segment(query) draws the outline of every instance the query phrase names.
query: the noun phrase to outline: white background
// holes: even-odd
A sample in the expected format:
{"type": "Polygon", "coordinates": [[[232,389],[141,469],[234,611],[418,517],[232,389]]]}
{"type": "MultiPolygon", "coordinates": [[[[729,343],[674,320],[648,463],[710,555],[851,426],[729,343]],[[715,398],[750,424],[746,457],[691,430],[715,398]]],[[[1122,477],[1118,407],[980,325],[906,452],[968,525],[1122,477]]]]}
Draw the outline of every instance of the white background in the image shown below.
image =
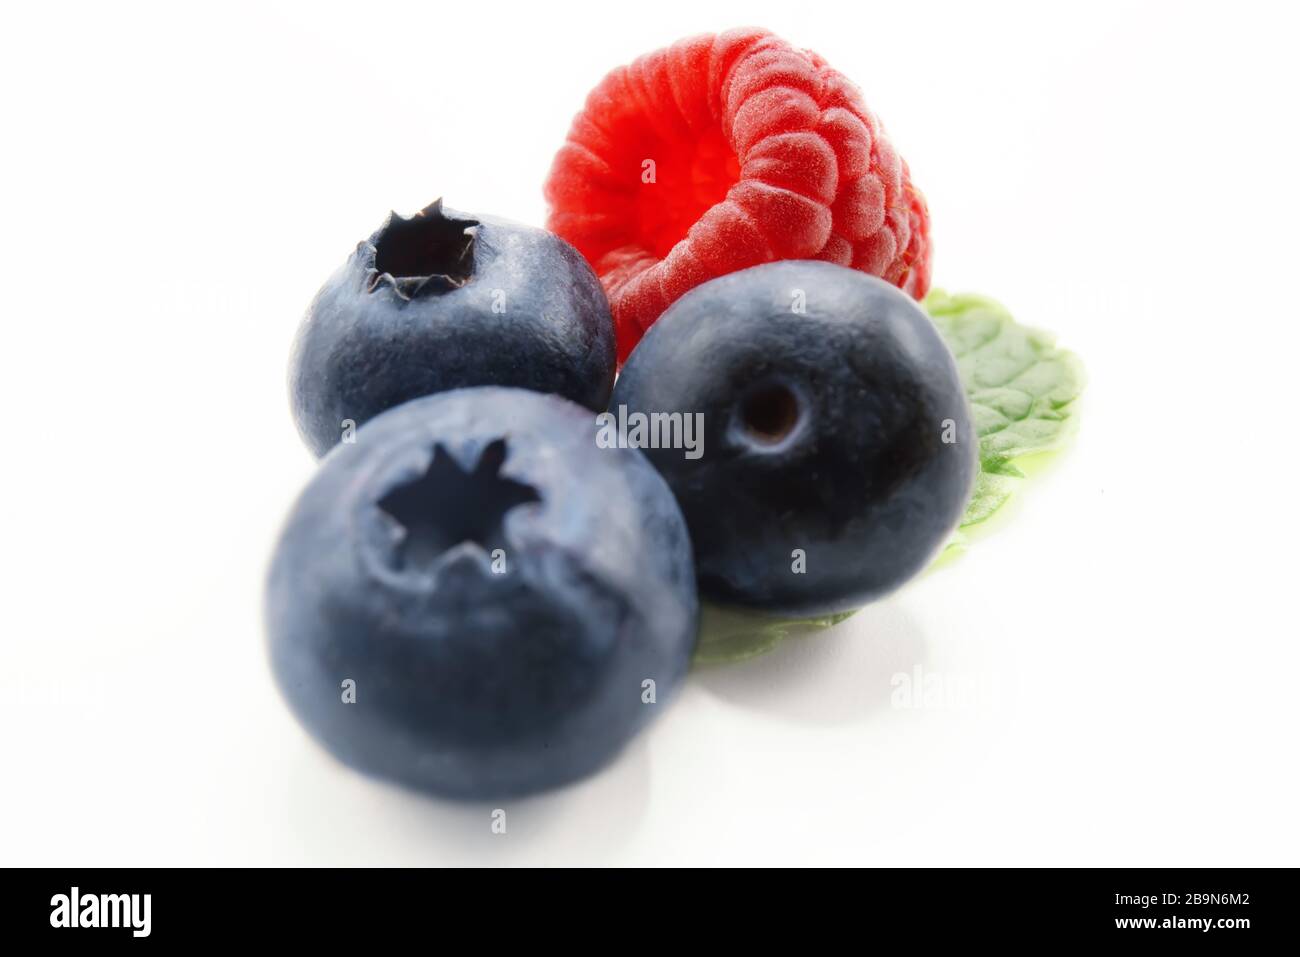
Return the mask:
{"type": "Polygon", "coordinates": [[[3,462],[4,621],[0,624],[0,863],[55,865],[183,864],[728,863],[1297,865],[1297,412],[1297,164],[1295,18],[1284,4],[1091,4],[756,3],[528,4],[423,2],[410,5],[10,6],[0,30],[3,462]],[[442,805],[335,766],[297,727],[269,681],[260,620],[262,580],[278,524],[314,468],[288,418],[284,371],[291,334],[315,288],[392,207],[407,214],[442,194],[453,207],[541,223],[541,183],[572,115],[606,69],[688,34],[754,22],[817,51],[861,85],[928,197],[935,225],[937,285],[992,294],[1082,356],[1091,375],[1077,443],[966,556],[835,629],[748,664],[695,674],[675,706],[608,771],[554,796],[507,804],[508,834],[491,835],[488,806],[442,805]],[[894,708],[890,678],[916,670],[979,689],[952,708],[894,708]]]}

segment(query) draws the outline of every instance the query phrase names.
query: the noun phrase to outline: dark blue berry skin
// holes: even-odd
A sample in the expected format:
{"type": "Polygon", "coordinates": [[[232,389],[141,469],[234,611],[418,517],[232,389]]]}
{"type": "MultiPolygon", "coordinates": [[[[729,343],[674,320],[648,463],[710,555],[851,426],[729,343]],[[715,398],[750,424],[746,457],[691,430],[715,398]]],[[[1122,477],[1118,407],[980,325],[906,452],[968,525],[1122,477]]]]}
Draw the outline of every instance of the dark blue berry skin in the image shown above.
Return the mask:
{"type": "Polygon", "coordinates": [[[953,357],[922,309],[899,289],[870,275],[823,262],[783,261],[728,274],[697,287],[664,312],[634,351],[619,376],[610,406],[634,412],[703,412],[703,456],[691,461],[678,449],[645,450],[676,493],[690,528],[702,596],[721,603],[747,606],[789,616],[832,613],[857,608],[897,588],[930,561],[962,516],[976,472],[977,450],[969,410],[953,357]],[[804,552],[804,573],[798,574],[796,548],[804,552]]]}
{"type": "Polygon", "coordinates": [[[387,409],[423,395],[477,385],[513,386],[562,395],[597,412],[604,407],[612,388],[615,366],[614,332],[608,302],[596,277],[577,250],[550,232],[495,219],[468,216],[442,207],[440,200],[407,220],[394,214],[329,279],[314,299],[296,336],[290,366],[291,407],[297,427],[309,448],[319,457],[339,442],[350,422],[358,426],[387,409]]]}
{"type": "Polygon", "coordinates": [[[272,561],[265,608],[274,678],[297,717],[313,736],[347,765],[439,796],[492,799],[548,790],[583,777],[609,761],[671,699],[687,672],[698,628],[695,579],[686,526],[671,491],[639,451],[597,448],[594,414],[572,402],[525,390],[485,387],[446,392],[412,401],[380,415],[326,457],[290,515],[272,561]],[[653,680],[655,703],[644,703],[645,680],[653,680]],[[344,702],[347,680],[354,681],[355,703],[344,702]]]}

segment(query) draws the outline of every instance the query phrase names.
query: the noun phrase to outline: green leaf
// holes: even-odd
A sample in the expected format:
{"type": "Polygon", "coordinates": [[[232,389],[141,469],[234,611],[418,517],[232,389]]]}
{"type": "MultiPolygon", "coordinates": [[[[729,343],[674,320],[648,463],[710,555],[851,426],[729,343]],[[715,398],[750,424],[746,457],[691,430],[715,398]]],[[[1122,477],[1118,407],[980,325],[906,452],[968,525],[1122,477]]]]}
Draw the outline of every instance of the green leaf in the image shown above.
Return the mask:
{"type": "Polygon", "coordinates": [[[729,663],[761,655],[771,650],[784,639],[825,629],[851,616],[855,611],[804,619],[782,619],[748,610],[720,606],[702,601],[699,640],[693,661],[695,665],[729,663]]]}
{"type": "Polygon", "coordinates": [[[1037,463],[1063,446],[1075,424],[1074,404],[1084,388],[1084,370],[1075,356],[1056,347],[1050,334],[1018,324],[1004,307],[990,298],[970,294],[952,295],[933,289],[923,304],[953,352],[971,404],[973,419],[980,442],[980,470],[971,500],[947,551],[968,543],[972,529],[991,518],[1011,496],[1025,476],[1022,467],[1027,459],[1037,463]]]}
{"type": "MultiPolygon", "coordinates": [[[[1004,307],[992,299],[970,294],[952,295],[933,289],[923,303],[955,357],[970,403],[980,446],[980,466],[971,499],[956,532],[935,563],[948,560],[968,544],[974,531],[998,512],[1025,478],[1025,466],[1041,462],[1063,447],[1075,423],[1074,406],[1085,382],[1081,364],[1072,354],[1058,348],[1049,334],[1018,324],[1004,307]]],[[[704,602],[695,664],[708,664],[735,661],[765,653],[787,637],[823,630],[850,616],[852,612],[820,618],[785,619],[747,610],[722,608],[704,602]]]]}

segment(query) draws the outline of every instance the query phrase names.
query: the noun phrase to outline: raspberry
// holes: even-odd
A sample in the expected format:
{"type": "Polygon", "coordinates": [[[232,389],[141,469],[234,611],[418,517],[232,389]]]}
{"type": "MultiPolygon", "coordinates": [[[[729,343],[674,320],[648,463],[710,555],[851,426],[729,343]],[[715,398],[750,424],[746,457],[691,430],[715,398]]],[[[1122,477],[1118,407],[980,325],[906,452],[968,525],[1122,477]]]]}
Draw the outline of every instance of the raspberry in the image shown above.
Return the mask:
{"type": "Polygon", "coordinates": [[[762,29],[742,29],[685,39],[610,72],[587,98],[552,166],[544,189],[551,209],[547,227],[577,247],[591,263],[610,297],[621,362],[666,307],[691,288],[725,273],[778,259],[820,259],[880,276],[919,299],[929,287],[931,250],[927,204],[855,86],[813,52],[800,50],[762,29]]]}

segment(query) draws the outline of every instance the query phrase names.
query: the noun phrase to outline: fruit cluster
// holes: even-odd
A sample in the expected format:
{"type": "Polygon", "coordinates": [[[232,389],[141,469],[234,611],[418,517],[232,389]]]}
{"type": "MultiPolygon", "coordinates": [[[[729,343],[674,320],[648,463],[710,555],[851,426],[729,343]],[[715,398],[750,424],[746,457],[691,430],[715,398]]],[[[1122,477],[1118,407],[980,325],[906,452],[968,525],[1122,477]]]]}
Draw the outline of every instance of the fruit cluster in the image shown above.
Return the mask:
{"type": "Polygon", "coordinates": [[[690,39],[610,74],[592,94],[551,170],[552,233],[433,205],[407,219],[394,214],[332,275],[313,302],[295,340],[290,373],[292,410],[305,442],[324,461],[293,509],[271,563],[266,609],[271,661],[280,690],[307,729],[346,764],[438,794],[466,798],[512,796],[564,785],[604,765],[682,686],[696,642],[701,600],[787,617],[846,612],[892,591],[923,567],[956,525],[974,482],[977,445],[953,356],[914,299],[929,286],[928,211],[855,88],[818,58],[759,30],[690,39]]]}

